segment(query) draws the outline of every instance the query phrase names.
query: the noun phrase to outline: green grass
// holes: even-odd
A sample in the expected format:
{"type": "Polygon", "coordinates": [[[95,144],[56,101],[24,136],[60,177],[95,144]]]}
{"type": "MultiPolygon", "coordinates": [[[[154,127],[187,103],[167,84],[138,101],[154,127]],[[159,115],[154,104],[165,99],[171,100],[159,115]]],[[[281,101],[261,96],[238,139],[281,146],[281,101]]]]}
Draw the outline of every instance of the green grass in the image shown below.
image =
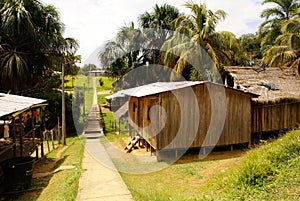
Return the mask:
{"type": "Polygon", "coordinates": [[[97,79],[97,89],[98,93],[100,91],[108,91],[113,89],[112,84],[111,86],[112,82],[113,82],[117,79],[115,78],[108,77],[102,76],[104,77],[99,77],[95,78],[97,79]],[[99,82],[100,78],[103,82],[103,86],[100,86],[99,82]]]}
{"type": "Polygon", "coordinates": [[[300,162],[300,130],[292,131],[288,133],[283,137],[271,143],[264,145],[257,149],[252,151],[242,159],[240,164],[237,168],[233,169],[230,175],[226,175],[224,179],[228,179],[227,184],[223,186],[226,193],[221,193],[219,197],[227,197],[227,199],[246,200],[299,200],[300,194],[300,176],[299,172],[300,162]]]}
{"type": "MultiPolygon", "coordinates": [[[[93,100],[93,78],[81,75],[76,75],[78,76],[75,76],[74,84],[75,92],[76,92],[75,94],[79,93],[84,94],[85,99],[84,103],[84,107],[83,104],[80,107],[81,114],[88,114],[93,100]]],[[[72,90],[73,90],[72,85],[72,77],[70,76],[66,76],[66,81],[69,81],[64,85],[68,88],[72,90]]]]}
{"type": "MultiPolygon", "coordinates": [[[[36,191],[30,192],[20,196],[16,198],[12,198],[12,200],[25,201],[71,201],[76,200],[78,188],[78,183],[82,170],[81,165],[83,154],[84,147],[83,147],[82,143],[78,137],[73,138],[68,138],[66,143],[70,146],[60,154],[60,158],[56,165],[54,169],[60,165],[65,165],[63,166],[71,165],[76,167],[69,170],[64,170],[49,176],[41,178],[37,180],[33,180],[32,189],[37,189],[36,191]]],[[[50,153],[41,161],[36,165],[44,165],[54,160],[58,152],[63,149],[63,145],[58,148],[50,153]]]]}
{"type": "MultiPolygon", "coordinates": [[[[116,135],[116,131],[118,131],[118,128],[117,121],[114,120],[113,113],[107,108],[101,107],[101,112],[102,118],[103,129],[105,134],[107,138],[111,141],[118,138],[120,138],[124,135],[116,135]]],[[[103,77],[97,77],[97,90],[98,92],[112,90],[112,82],[115,81],[115,78],[103,77]],[[99,81],[99,79],[102,79],[103,82],[103,86],[100,86],[99,81]]],[[[98,104],[101,106],[105,105],[106,104],[106,100],[105,97],[111,94],[107,93],[104,93],[106,94],[99,94],[98,97],[98,104]]]]}
{"type": "Polygon", "coordinates": [[[200,200],[202,197],[201,192],[198,187],[201,182],[201,180],[204,176],[203,171],[209,166],[210,162],[191,162],[189,163],[180,164],[176,164],[169,166],[169,167],[158,172],[151,173],[144,175],[134,175],[121,173],[121,175],[127,185],[133,196],[135,201],[154,200],[200,200]]]}
{"type": "Polygon", "coordinates": [[[226,160],[208,161],[189,161],[179,162],[160,171],[144,175],[121,174],[135,200],[233,200],[299,200],[300,196],[300,130],[288,132],[289,133],[273,142],[267,143],[258,148],[249,151],[246,155],[241,158],[231,159],[230,163],[227,164],[229,169],[222,171],[219,169],[226,160]]]}
{"type": "Polygon", "coordinates": [[[106,102],[106,98],[105,97],[111,94],[100,94],[102,95],[98,95],[98,104],[101,105],[105,104],[106,102]]]}
{"type": "MultiPolygon", "coordinates": [[[[121,121],[120,127],[121,125],[121,127],[120,133],[116,134],[118,131],[119,133],[119,127],[118,120],[115,120],[113,116],[113,113],[107,108],[101,107],[102,124],[103,130],[108,141],[113,141],[120,138],[127,137],[128,137],[128,133],[124,133],[124,131],[122,128],[124,128],[126,123],[121,121]]],[[[104,102],[105,104],[105,99],[104,97],[107,95],[98,95],[98,103],[102,106],[104,102]],[[102,96],[103,98],[101,98],[102,96]],[[100,104],[101,102],[102,104],[100,104]]]]}

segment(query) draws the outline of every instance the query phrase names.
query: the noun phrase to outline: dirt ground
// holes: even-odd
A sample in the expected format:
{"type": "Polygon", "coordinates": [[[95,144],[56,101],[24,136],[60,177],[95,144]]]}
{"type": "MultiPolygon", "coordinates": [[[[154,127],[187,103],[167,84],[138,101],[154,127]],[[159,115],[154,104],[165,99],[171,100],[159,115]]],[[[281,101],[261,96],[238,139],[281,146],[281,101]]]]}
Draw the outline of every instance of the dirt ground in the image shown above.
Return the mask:
{"type": "Polygon", "coordinates": [[[106,91],[101,91],[97,92],[97,95],[100,95],[109,94],[113,91],[109,90],[104,90],[106,91]]]}
{"type": "MultiPolygon", "coordinates": [[[[239,158],[243,156],[246,152],[246,150],[241,149],[237,149],[232,151],[226,150],[219,150],[211,152],[204,160],[205,161],[223,160],[239,158]]],[[[124,137],[111,142],[116,148],[117,148],[124,152],[126,152],[125,148],[130,141],[131,138],[129,137],[124,137]]],[[[179,163],[183,163],[187,162],[198,161],[200,160],[198,156],[198,154],[186,154],[188,155],[184,155],[179,161],[179,163]]],[[[148,153],[144,147],[135,146],[137,147],[129,154],[141,154],[150,153],[148,150],[148,153]]]]}
{"type": "Polygon", "coordinates": [[[68,147],[69,146],[65,146],[65,147],[58,151],[55,156],[54,160],[48,160],[47,162],[39,163],[35,164],[33,168],[33,178],[37,178],[49,175],[49,172],[50,174],[52,170],[53,171],[57,163],[61,157],[61,155],[68,147]]]}
{"type": "MultiPolygon", "coordinates": [[[[203,183],[214,175],[219,172],[225,172],[239,162],[240,158],[246,154],[247,153],[247,149],[241,149],[239,148],[232,151],[228,148],[224,148],[219,150],[212,151],[205,159],[199,159],[199,156],[197,151],[192,153],[188,153],[186,154],[175,163],[177,163],[181,164],[182,163],[186,163],[204,161],[210,161],[211,163],[203,170],[203,174],[204,176],[202,179],[198,180],[190,181],[191,185],[198,185],[203,183]]],[[[123,137],[125,138],[118,139],[113,142],[112,141],[112,145],[119,149],[121,151],[125,153],[127,151],[124,149],[130,141],[130,137],[123,137]]],[[[132,152],[127,154],[140,155],[150,154],[150,151],[146,152],[146,150],[147,149],[136,146],[136,148],[132,152]]]]}

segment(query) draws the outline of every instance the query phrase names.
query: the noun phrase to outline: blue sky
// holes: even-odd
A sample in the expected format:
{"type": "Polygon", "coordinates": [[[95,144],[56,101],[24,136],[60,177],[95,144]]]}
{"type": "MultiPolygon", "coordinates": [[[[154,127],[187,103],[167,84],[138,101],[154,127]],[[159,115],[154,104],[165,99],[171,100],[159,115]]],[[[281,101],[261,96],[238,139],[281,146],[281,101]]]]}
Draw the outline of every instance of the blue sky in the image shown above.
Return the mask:
{"type": "MultiPolygon", "coordinates": [[[[166,3],[177,7],[181,12],[188,13],[188,10],[182,5],[186,2],[182,0],[74,0],[42,0],[43,3],[53,5],[59,10],[62,22],[66,25],[65,37],[72,37],[78,40],[80,44],[80,48],[77,53],[83,56],[82,57],[81,67],[86,63],[96,63],[97,65],[95,50],[102,45],[108,40],[113,39],[116,33],[120,27],[132,21],[136,21],[139,15],[147,11],[151,11],[155,4],[159,4],[160,5],[166,3]]],[[[262,0],[203,0],[200,2],[205,2],[209,8],[214,11],[220,9],[224,10],[228,14],[225,20],[218,25],[218,30],[225,30],[233,32],[238,37],[243,34],[256,32],[260,23],[263,21],[260,17],[260,13],[266,6],[261,5],[262,0]]]]}

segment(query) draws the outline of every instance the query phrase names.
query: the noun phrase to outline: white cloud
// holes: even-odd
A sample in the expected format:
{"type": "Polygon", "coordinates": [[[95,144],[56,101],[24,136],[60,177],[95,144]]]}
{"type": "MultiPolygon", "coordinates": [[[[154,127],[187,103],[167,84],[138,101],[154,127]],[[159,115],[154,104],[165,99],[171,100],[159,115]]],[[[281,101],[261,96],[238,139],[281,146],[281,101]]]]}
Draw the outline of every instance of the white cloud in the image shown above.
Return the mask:
{"type": "MultiPolygon", "coordinates": [[[[43,0],[44,3],[53,5],[57,8],[61,15],[61,21],[66,25],[65,37],[72,37],[78,40],[80,44],[80,49],[77,53],[82,55],[82,60],[83,64],[91,61],[86,61],[93,52],[106,41],[113,38],[118,29],[126,23],[137,20],[138,16],[146,11],[151,11],[155,4],[161,4],[166,3],[179,8],[180,12],[189,12],[183,5],[186,1],[178,0],[155,0],[151,1],[147,0],[82,0],[43,0]]],[[[206,3],[209,8],[214,11],[218,9],[224,10],[228,15],[225,21],[219,24],[218,30],[228,30],[239,36],[243,34],[256,32],[258,27],[262,20],[259,16],[263,8],[261,5],[262,0],[205,0],[206,3]]]]}

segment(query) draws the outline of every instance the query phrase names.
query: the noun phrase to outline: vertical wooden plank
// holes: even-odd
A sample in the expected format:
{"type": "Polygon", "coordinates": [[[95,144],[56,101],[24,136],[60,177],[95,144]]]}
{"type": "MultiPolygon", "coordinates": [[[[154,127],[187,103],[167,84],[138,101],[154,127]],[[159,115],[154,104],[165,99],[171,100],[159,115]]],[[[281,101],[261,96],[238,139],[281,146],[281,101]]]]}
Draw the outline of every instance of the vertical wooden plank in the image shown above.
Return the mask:
{"type": "Polygon", "coordinates": [[[32,108],[31,110],[31,115],[32,113],[31,118],[31,122],[32,136],[32,144],[34,148],[35,146],[35,127],[34,123],[33,112],[34,112],[32,108]]]}
{"type": "Polygon", "coordinates": [[[23,157],[23,136],[24,132],[22,124],[22,114],[19,114],[19,126],[20,134],[19,138],[20,142],[20,157],[23,157]]]}
{"type": "Polygon", "coordinates": [[[45,115],[44,111],[45,109],[43,106],[41,109],[40,107],[40,112],[41,112],[40,116],[42,117],[41,122],[40,129],[41,145],[41,156],[43,159],[44,155],[44,146],[43,142],[44,140],[43,136],[43,132],[45,129],[45,115]]]}
{"type": "Polygon", "coordinates": [[[12,120],[13,132],[13,145],[14,143],[13,148],[13,154],[15,158],[17,156],[16,147],[16,125],[15,118],[14,116],[12,120]]]}

